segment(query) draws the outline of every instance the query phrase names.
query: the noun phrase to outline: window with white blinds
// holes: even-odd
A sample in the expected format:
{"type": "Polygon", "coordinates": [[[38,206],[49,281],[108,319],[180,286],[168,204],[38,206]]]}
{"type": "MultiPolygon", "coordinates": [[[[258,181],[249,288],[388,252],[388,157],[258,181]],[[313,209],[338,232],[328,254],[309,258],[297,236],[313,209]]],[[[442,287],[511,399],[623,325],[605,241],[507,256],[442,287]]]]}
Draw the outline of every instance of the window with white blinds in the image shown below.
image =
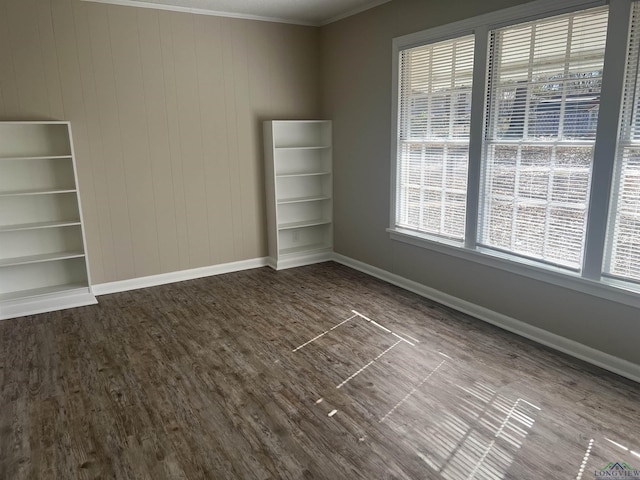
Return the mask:
{"type": "Polygon", "coordinates": [[[579,271],[583,258],[593,154],[600,101],[608,14],[607,8],[595,8],[491,31],[489,58],[488,106],[479,225],[479,245],[579,271]]]}
{"type": "Polygon", "coordinates": [[[395,95],[394,115],[399,124],[393,140],[397,152],[393,160],[395,194],[390,231],[392,239],[583,291],[601,293],[606,298],[640,291],[640,0],[535,0],[519,6],[394,39],[395,95]]]}
{"type": "Polygon", "coordinates": [[[449,238],[461,240],[464,235],[465,222],[472,77],[473,70],[474,36],[466,36],[454,39],[403,50],[400,55],[400,64],[398,126],[398,158],[396,198],[396,224],[403,228],[449,238]]]}
{"type": "Polygon", "coordinates": [[[633,7],[626,70],[616,165],[612,194],[607,247],[604,272],[608,276],[640,282],[640,2],[634,2],[633,7]]]}

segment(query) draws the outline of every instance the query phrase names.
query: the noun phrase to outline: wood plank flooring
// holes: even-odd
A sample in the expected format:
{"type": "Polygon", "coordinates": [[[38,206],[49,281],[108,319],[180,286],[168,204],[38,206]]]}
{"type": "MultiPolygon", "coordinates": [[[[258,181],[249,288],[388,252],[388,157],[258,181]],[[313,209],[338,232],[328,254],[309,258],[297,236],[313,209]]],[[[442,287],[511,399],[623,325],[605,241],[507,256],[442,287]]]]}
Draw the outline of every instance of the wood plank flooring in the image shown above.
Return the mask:
{"type": "Polygon", "coordinates": [[[0,479],[452,479],[592,479],[612,462],[640,469],[640,385],[565,356],[337,264],[329,263],[277,272],[265,268],[100,297],[98,305],[0,322],[0,479]]]}

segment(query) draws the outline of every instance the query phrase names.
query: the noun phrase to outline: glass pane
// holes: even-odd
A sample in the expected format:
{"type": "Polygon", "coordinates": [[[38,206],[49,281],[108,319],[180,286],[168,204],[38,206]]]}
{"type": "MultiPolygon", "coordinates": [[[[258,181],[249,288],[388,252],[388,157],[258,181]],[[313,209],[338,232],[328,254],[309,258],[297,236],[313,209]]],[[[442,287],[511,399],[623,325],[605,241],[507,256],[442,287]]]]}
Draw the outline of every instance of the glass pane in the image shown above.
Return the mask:
{"type": "Polygon", "coordinates": [[[638,142],[640,138],[640,72],[638,68],[640,63],[640,3],[633,2],[630,40],[627,53],[627,75],[625,80],[620,133],[616,158],[616,173],[612,194],[604,273],[628,280],[640,282],[640,146],[638,142]]]}
{"type": "Polygon", "coordinates": [[[607,8],[597,8],[497,30],[492,33],[491,56],[489,75],[489,123],[485,138],[486,156],[484,163],[479,241],[484,245],[509,251],[519,255],[577,268],[581,267],[593,149],[598,116],[608,13],[607,8]]]}
{"type": "Polygon", "coordinates": [[[401,56],[401,72],[399,126],[398,190],[397,195],[397,224],[402,227],[462,240],[464,233],[470,123],[474,39],[472,35],[461,38],[405,50],[401,56]]]}
{"type": "Polygon", "coordinates": [[[612,208],[613,224],[608,251],[610,259],[609,266],[606,272],[614,275],[633,280],[640,280],[640,148],[624,148],[622,152],[622,164],[620,170],[620,175],[617,181],[617,194],[614,199],[612,208]]]}

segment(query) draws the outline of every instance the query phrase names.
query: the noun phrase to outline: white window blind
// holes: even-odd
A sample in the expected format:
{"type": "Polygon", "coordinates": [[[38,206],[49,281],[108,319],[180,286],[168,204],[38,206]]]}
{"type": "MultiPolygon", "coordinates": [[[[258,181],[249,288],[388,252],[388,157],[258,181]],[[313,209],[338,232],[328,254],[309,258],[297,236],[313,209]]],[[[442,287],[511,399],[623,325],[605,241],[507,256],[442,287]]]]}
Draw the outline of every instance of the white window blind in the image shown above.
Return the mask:
{"type": "Polygon", "coordinates": [[[396,226],[412,230],[460,240],[464,238],[467,180],[474,42],[474,36],[467,36],[408,49],[400,52],[400,61],[396,206],[396,226]]]}
{"type": "Polygon", "coordinates": [[[483,174],[479,226],[479,245],[489,248],[576,270],[582,265],[593,152],[599,106],[608,13],[607,8],[595,8],[491,31],[489,59],[488,109],[485,133],[483,174]]]}
{"type": "Polygon", "coordinates": [[[640,281],[640,90],[640,3],[634,2],[633,7],[626,70],[616,165],[612,195],[608,236],[607,255],[604,267],[604,275],[616,277],[626,280],[640,281]]]}

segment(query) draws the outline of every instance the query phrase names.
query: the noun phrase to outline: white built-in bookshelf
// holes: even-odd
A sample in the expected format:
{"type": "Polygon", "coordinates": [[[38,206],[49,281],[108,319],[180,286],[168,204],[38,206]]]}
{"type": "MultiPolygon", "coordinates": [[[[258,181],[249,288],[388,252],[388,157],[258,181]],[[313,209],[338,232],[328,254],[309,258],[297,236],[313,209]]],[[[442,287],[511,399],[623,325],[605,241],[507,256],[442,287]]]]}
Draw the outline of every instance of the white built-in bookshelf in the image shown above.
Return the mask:
{"type": "Polygon", "coordinates": [[[332,134],[330,121],[304,120],[280,120],[264,122],[268,234],[270,265],[276,270],[329,260],[333,248],[332,199],[332,134]]]}
{"type": "Polygon", "coordinates": [[[0,319],[9,318],[59,309],[96,303],[90,287],[89,277],[70,125],[68,122],[45,121],[41,122],[0,122],[0,319]]]}

